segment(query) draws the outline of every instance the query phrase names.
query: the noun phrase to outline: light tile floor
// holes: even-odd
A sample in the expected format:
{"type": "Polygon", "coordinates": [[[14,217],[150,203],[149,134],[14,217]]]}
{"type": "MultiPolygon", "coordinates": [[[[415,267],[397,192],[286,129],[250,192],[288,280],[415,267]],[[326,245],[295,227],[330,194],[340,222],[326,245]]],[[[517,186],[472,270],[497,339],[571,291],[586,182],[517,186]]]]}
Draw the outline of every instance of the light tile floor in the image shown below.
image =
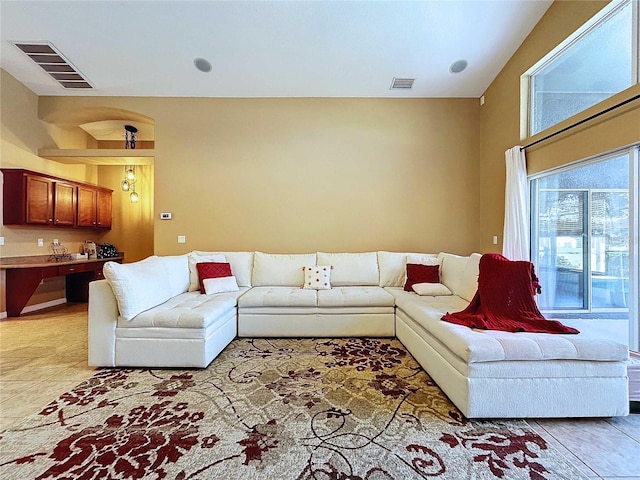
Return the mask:
{"type": "Polygon", "coordinates": [[[0,432],[29,415],[39,411],[51,401],[93,375],[96,369],[87,366],[87,304],[68,304],[15,318],[8,318],[0,321],[0,432]]]}
{"type": "MultiPolygon", "coordinates": [[[[97,369],[87,366],[87,304],[69,304],[21,316],[17,319],[5,319],[0,322],[0,431],[39,411],[51,401],[93,375],[97,369]]],[[[631,415],[627,417],[604,419],[542,419],[528,422],[548,442],[558,449],[587,476],[595,479],[618,480],[640,480],[640,415],[631,415]]]]}

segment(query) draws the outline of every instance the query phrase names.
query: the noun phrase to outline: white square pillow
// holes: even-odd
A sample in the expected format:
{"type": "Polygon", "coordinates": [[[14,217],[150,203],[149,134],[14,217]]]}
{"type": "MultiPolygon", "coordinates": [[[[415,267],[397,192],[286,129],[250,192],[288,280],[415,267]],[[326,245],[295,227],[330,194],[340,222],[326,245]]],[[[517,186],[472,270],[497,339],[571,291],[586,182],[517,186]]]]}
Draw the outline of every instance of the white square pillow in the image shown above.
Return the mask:
{"type": "Polygon", "coordinates": [[[304,275],[304,282],[303,289],[326,290],[331,290],[331,274],[332,266],[309,266],[307,267],[303,267],[304,275]]]}
{"type": "Polygon", "coordinates": [[[206,255],[202,256],[192,252],[189,255],[189,292],[198,291],[200,287],[199,282],[199,278],[196,263],[213,262],[217,262],[226,263],[226,257],[221,254],[206,255]]]}
{"type": "Polygon", "coordinates": [[[106,262],[103,269],[105,277],[110,283],[115,296],[120,314],[126,320],[130,320],[140,313],[163,303],[173,296],[171,286],[163,263],[158,256],[152,256],[140,261],[127,264],[121,264],[114,262],[106,262]]]}
{"type": "Polygon", "coordinates": [[[418,283],[411,285],[414,292],[421,296],[448,296],[452,295],[451,290],[444,285],[440,283],[418,283]]]}
{"type": "Polygon", "coordinates": [[[466,300],[471,301],[477,290],[478,284],[478,275],[480,254],[475,253],[467,257],[445,253],[441,253],[440,256],[442,263],[440,270],[440,281],[449,288],[454,295],[457,295],[466,300]]]}
{"type": "Polygon", "coordinates": [[[204,289],[207,295],[228,292],[240,291],[235,276],[227,276],[229,277],[208,278],[203,280],[204,289]]]}

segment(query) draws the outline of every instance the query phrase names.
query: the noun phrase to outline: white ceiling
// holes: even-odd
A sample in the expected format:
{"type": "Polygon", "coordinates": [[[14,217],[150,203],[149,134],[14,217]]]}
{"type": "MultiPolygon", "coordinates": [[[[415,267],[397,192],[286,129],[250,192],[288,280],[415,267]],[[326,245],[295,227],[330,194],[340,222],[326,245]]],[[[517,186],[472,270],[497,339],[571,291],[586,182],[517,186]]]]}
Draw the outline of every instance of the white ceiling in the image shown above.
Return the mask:
{"type": "Polygon", "coordinates": [[[2,0],[0,4],[1,66],[38,95],[155,96],[200,97],[480,97],[550,5],[552,0],[310,1],[60,1],[2,0]],[[66,90],[14,46],[12,42],[50,41],[89,81],[96,90],[66,90]],[[412,90],[389,90],[393,77],[408,77],[416,79],[412,90]],[[195,57],[204,57],[214,65],[211,73],[203,73],[194,68],[195,57]],[[470,65],[461,74],[449,73],[450,64],[464,58],[470,65]]]}

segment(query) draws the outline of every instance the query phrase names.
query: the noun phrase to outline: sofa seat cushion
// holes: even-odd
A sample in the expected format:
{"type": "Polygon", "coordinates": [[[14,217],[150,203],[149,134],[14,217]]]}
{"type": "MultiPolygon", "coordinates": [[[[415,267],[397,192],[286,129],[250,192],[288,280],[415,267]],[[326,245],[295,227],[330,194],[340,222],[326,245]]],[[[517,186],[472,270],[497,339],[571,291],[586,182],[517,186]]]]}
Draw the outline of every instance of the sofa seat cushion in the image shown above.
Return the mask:
{"type": "Polygon", "coordinates": [[[139,314],[131,320],[127,321],[120,317],[117,326],[124,329],[130,328],[151,327],[195,329],[205,329],[224,317],[226,313],[235,310],[238,297],[249,289],[243,286],[238,292],[232,292],[213,295],[205,295],[198,292],[189,292],[176,296],[157,306],[139,314]]]}
{"type": "Polygon", "coordinates": [[[260,287],[254,287],[240,298],[238,304],[239,308],[280,307],[317,307],[317,290],[303,289],[299,287],[275,286],[262,286],[260,287]]]}
{"type": "Polygon", "coordinates": [[[439,340],[442,346],[467,364],[486,362],[521,361],[574,360],[615,362],[626,360],[629,351],[622,344],[585,335],[568,335],[520,332],[516,333],[488,330],[476,330],[442,321],[441,317],[446,311],[453,312],[466,307],[467,302],[457,296],[441,297],[421,297],[413,293],[400,291],[396,288],[389,288],[390,293],[396,298],[396,306],[401,309],[432,337],[439,340]]]}
{"type": "Polygon", "coordinates": [[[330,290],[322,290],[318,291],[318,307],[325,308],[360,307],[393,307],[395,304],[395,298],[382,288],[377,286],[344,286],[342,287],[335,287],[330,290]]]}

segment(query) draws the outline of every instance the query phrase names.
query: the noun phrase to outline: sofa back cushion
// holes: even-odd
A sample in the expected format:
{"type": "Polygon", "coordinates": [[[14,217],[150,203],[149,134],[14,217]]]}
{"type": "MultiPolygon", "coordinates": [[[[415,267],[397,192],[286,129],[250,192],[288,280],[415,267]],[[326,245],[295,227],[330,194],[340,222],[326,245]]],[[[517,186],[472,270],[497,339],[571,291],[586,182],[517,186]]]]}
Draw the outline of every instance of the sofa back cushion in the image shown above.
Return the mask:
{"type": "Polygon", "coordinates": [[[441,283],[448,287],[454,294],[470,302],[478,289],[479,261],[482,255],[475,253],[467,257],[444,253],[440,253],[438,257],[442,260],[440,272],[440,277],[441,283]]]}
{"type": "Polygon", "coordinates": [[[380,251],[377,253],[379,268],[379,286],[384,287],[400,287],[404,286],[406,278],[406,270],[407,258],[411,256],[416,256],[437,259],[438,255],[432,254],[407,253],[380,251]]]}
{"type": "Polygon", "coordinates": [[[162,256],[158,257],[165,268],[168,281],[170,285],[172,296],[178,295],[188,291],[190,281],[188,255],[178,255],[176,256],[162,256]]]}
{"type": "Polygon", "coordinates": [[[140,313],[163,303],[172,297],[172,288],[168,278],[167,271],[162,260],[156,256],[152,256],[140,261],[126,264],[121,264],[114,262],[106,262],[103,269],[105,277],[110,283],[115,296],[120,314],[126,320],[130,320],[140,313]]]}
{"type": "Polygon", "coordinates": [[[317,259],[318,265],[330,265],[334,267],[331,273],[331,284],[334,286],[377,286],[379,283],[379,274],[377,256],[376,252],[356,253],[333,253],[317,252],[317,259]]]}
{"type": "Polygon", "coordinates": [[[202,256],[221,255],[225,257],[226,261],[230,264],[233,276],[235,276],[239,287],[252,287],[252,272],[253,268],[254,252],[238,251],[221,251],[217,252],[209,251],[194,251],[191,253],[202,256]]]}
{"type": "Polygon", "coordinates": [[[301,287],[304,281],[304,276],[303,267],[316,266],[316,254],[270,254],[259,252],[255,252],[254,257],[252,281],[252,286],[288,286],[292,287],[296,286],[301,287]]]}

